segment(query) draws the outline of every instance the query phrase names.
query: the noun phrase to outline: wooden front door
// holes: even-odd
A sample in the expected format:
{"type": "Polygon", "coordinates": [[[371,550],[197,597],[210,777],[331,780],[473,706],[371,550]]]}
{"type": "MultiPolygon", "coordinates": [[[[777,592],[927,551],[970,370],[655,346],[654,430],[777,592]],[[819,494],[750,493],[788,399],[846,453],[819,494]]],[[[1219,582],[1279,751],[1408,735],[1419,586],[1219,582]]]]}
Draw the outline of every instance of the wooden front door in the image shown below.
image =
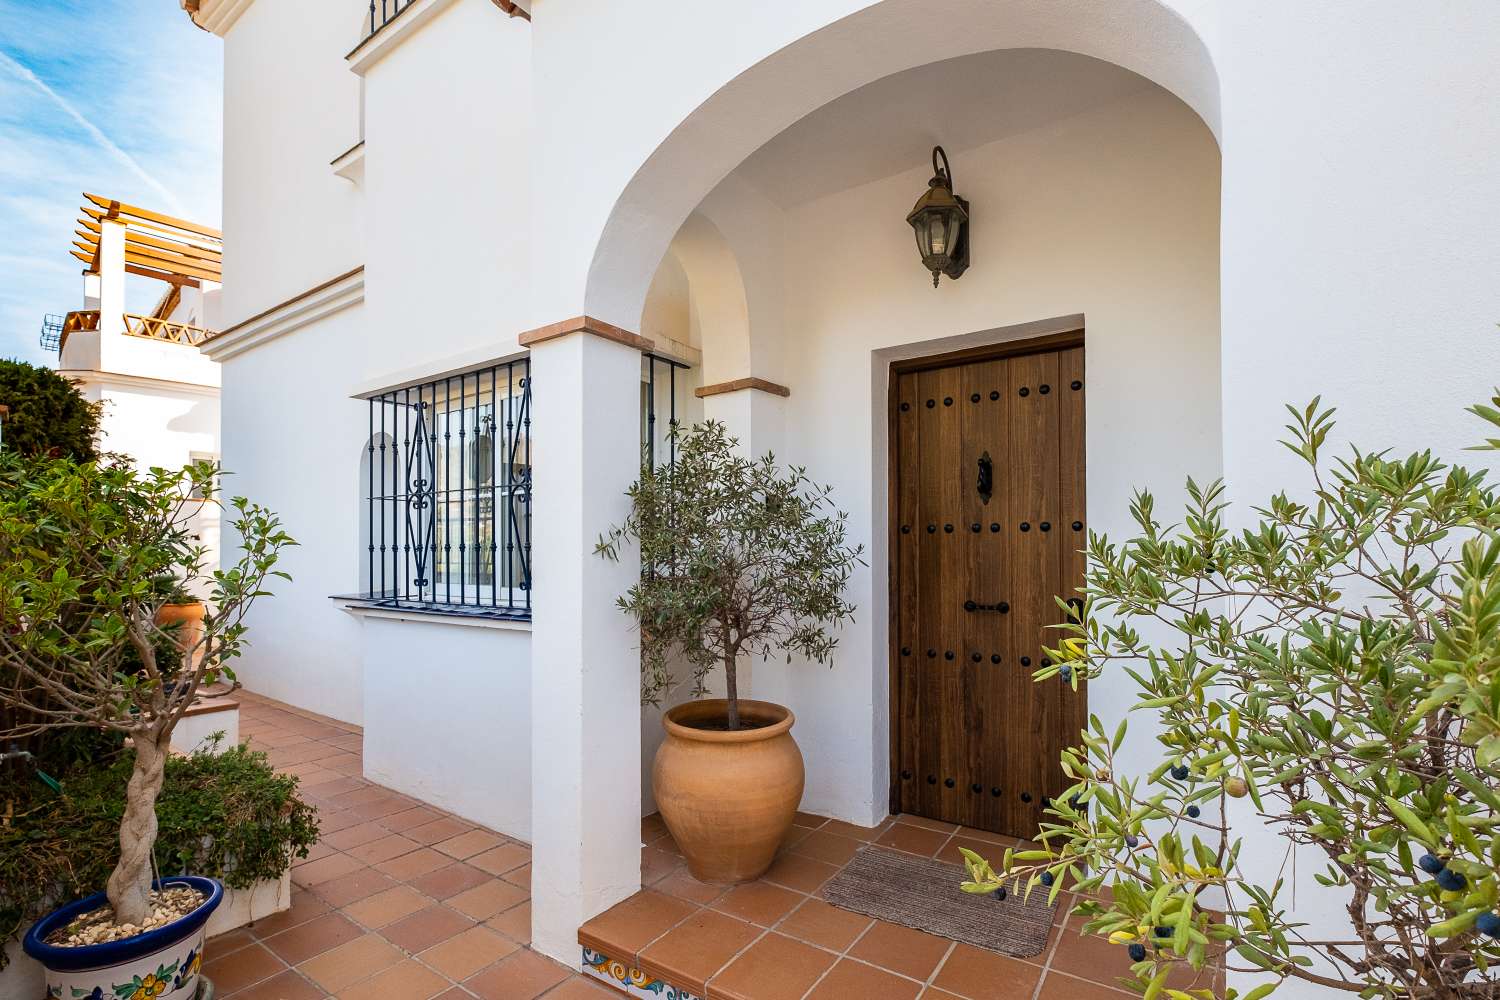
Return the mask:
{"type": "Polygon", "coordinates": [[[1043,644],[1056,648],[1062,635],[1045,627],[1065,620],[1053,597],[1074,598],[1084,571],[1084,369],[1082,332],[892,367],[893,809],[1019,837],[1035,837],[1046,797],[1057,795],[1069,784],[1059,764],[1062,748],[1075,745],[1087,718],[1082,686],[1076,694],[1058,678],[1038,684],[1030,676],[1043,662],[1043,644]]]}

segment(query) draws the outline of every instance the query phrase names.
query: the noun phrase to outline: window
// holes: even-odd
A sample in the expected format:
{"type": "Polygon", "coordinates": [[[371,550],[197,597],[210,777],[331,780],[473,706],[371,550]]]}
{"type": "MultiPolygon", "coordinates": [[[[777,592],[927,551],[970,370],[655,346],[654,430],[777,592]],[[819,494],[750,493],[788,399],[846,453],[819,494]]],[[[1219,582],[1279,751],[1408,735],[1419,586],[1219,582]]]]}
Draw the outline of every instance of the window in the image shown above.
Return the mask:
{"type": "Polygon", "coordinates": [[[529,361],[522,359],[382,393],[369,399],[369,435],[363,460],[364,484],[365,600],[380,606],[429,609],[503,617],[529,618],[531,609],[531,425],[529,361]]]}

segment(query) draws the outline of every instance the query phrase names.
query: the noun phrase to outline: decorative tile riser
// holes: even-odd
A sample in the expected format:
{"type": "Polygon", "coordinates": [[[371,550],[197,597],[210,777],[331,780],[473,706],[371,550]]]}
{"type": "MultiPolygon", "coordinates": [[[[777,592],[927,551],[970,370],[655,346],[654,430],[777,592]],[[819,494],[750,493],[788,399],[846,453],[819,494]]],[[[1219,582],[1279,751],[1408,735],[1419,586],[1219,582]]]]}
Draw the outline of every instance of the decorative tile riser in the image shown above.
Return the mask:
{"type": "Polygon", "coordinates": [[[610,958],[602,953],[583,946],[582,951],[582,972],[625,995],[643,1000],[704,1000],[696,994],[646,973],[627,962],[610,958]]]}

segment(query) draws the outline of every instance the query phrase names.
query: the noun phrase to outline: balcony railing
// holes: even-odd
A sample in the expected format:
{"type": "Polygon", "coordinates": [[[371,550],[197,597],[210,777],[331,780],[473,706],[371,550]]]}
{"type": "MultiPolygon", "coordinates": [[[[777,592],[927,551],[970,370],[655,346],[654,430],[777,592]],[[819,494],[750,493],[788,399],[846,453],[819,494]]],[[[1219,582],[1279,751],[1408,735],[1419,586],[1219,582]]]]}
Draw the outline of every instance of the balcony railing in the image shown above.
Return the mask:
{"type": "Polygon", "coordinates": [[[369,10],[368,35],[373,36],[413,4],[417,0],[371,0],[369,10]]]}
{"type": "Polygon", "coordinates": [[[196,347],[213,335],[213,331],[191,325],[172,322],[163,319],[133,314],[125,314],[125,333],[131,336],[196,347]]]}

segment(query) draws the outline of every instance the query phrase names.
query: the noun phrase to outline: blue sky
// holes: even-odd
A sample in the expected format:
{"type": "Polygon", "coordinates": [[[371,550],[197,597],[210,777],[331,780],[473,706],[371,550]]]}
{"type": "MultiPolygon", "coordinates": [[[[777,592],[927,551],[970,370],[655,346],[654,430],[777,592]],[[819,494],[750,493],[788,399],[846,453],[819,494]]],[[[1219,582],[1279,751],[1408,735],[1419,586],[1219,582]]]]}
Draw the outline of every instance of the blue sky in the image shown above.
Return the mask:
{"type": "MultiPolygon", "coordinates": [[[[0,355],[44,363],[53,360],[36,343],[43,315],[82,307],[81,263],[68,255],[84,190],[218,227],[220,218],[222,41],[192,25],[176,0],[0,0],[0,215],[4,236],[0,246],[0,355]]],[[[164,288],[158,281],[131,278],[127,294],[133,307],[148,308],[164,288]]]]}

